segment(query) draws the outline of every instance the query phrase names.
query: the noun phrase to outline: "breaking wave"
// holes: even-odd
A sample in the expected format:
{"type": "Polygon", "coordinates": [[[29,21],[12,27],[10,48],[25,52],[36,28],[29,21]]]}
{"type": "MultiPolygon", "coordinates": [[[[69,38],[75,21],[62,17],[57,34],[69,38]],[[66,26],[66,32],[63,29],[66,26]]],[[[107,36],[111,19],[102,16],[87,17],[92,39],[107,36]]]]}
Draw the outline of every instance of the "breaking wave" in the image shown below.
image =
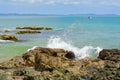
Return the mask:
{"type": "Polygon", "coordinates": [[[81,48],[79,48],[69,43],[68,43],[60,38],[61,37],[51,37],[48,42],[47,47],[50,48],[61,48],[69,51],[73,51],[75,54],[76,60],[77,60],[87,57],[93,57],[94,55],[98,55],[99,53],[102,49],[103,48],[90,46],[85,46],[81,48]]]}

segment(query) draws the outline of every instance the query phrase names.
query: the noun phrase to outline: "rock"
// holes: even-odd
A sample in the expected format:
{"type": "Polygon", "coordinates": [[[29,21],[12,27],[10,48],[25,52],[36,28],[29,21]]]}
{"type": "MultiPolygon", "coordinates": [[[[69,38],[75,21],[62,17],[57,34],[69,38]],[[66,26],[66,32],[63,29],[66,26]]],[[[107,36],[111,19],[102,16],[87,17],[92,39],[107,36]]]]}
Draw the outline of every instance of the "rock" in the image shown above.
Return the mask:
{"type": "Polygon", "coordinates": [[[120,50],[116,49],[103,49],[99,54],[98,58],[105,60],[118,61],[120,61],[120,50]]]}
{"type": "Polygon", "coordinates": [[[18,27],[15,29],[20,29],[24,30],[22,29],[27,30],[25,29],[30,30],[43,30],[45,28],[41,27],[38,27],[34,26],[32,27],[18,27]]]}
{"type": "Polygon", "coordinates": [[[0,70],[0,80],[14,80],[11,75],[10,75],[6,72],[2,70],[0,70]]]}
{"type": "Polygon", "coordinates": [[[11,31],[7,29],[5,30],[3,31],[5,32],[9,32],[11,31]]]}
{"type": "Polygon", "coordinates": [[[28,27],[18,27],[15,29],[22,30],[52,30],[54,28],[46,27],[47,28],[42,27],[32,26],[28,27]]]}
{"type": "Polygon", "coordinates": [[[43,72],[39,75],[33,76],[35,75],[26,75],[28,76],[24,79],[26,80],[82,80],[80,76],[78,75],[73,74],[73,73],[63,69],[56,69],[51,72],[43,72]]]}
{"type": "MultiPolygon", "coordinates": [[[[33,53],[32,52],[36,53],[33,55],[37,57],[33,58],[35,59],[35,69],[41,71],[48,70],[52,70],[54,68],[58,68],[65,67],[67,64],[68,66],[68,64],[70,60],[70,59],[65,56],[68,54],[67,51],[66,51],[62,49],[57,49],[43,48],[37,47],[39,48],[37,48],[33,50],[29,51],[29,52],[33,53]]],[[[73,53],[68,53],[71,54],[73,53]]],[[[29,59],[30,61],[30,58],[29,59]]]]}
{"type": "Polygon", "coordinates": [[[32,30],[22,30],[24,31],[19,31],[15,34],[31,34],[38,33],[42,33],[40,31],[32,30]]]}
{"type": "Polygon", "coordinates": [[[15,36],[8,34],[4,34],[6,35],[0,35],[0,40],[8,40],[15,41],[19,41],[15,36]]]}
{"type": "MultiPolygon", "coordinates": [[[[120,63],[118,61],[117,63],[112,61],[106,60],[97,59],[89,58],[85,58],[87,59],[83,59],[77,62],[79,62],[78,66],[79,65],[83,65],[81,66],[80,66],[78,71],[80,76],[85,79],[90,80],[119,80],[120,78],[118,75],[118,71],[120,67],[120,63]],[[116,79],[117,76],[118,79],[116,79]]],[[[77,68],[72,67],[75,69],[77,68]]],[[[77,66],[76,63],[75,65],[77,66]]]]}
{"type": "MultiPolygon", "coordinates": [[[[116,58],[111,60],[111,59],[108,58],[112,57],[106,58],[103,55],[105,55],[100,53],[103,51],[100,52],[99,58],[86,58],[79,60],[74,60],[74,53],[70,51],[66,51],[62,49],[51,48],[47,48],[37,47],[35,48],[30,50],[21,56],[18,56],[11,59],[10,61],[6,62],[0,63],[0,67],[2,70],[0,72],[7,74],[8,78],[13,72],[12,78],[13,78],[16,80],[20,79],[21,80],[120,80],[120,62],[118,58],[115,57],[117,56],[115,55],[119,56],[119,50],[113,49],[115,50],[107,50],[107,54],[111,55],[116,58]],[[35,68],[35,70],[27,70],[26,67],[30,67],[31,66],[35,68]],[[16,69],[12,72],[9,72],[8,69],[8,68],[13,67],[12,69],[16,69]],[[22,68],[21,67],[26,69],[19,69],[17,68],[22,68]],[[8,72],[6,72],[7,70],[8,72]],[[8,74],[9,73],[11,74],[8,74]]],[[[105,51],[103,50],[105,53],[106,51],[105,49],[105,51]]]]}
{"type": "Polygon", "coordinates": [[[53,28],[45,28],[45,30],[53,30],[53,28]]]}
{"type": "MultiPolygon", "coordinates": [[[[0,68],[3,69],[13,68],[22,67],[31,66],[35,66],[35,55],[38,54],[42,54],[40,55],[44,57],[41,57],[46,59],[46,61],[50,60],[51,64],[50,65],[54,64],[54,66],[58,66],[57,65],[57,62],[55,63],[54,61],[57,61],[57,60],[62,61],[68,59],[66,56],[68,53],[70,54],[70,52],[66,51],[62,49],[54,49],[46,48],[38,47],[33,50],[31,50],[25,53],[21,56],[17,56],[12,58],[11,60],[4,62],[0,63],[0,68]],[[51,59],[47,59],[46,54],[49,58],[50,56],[50,58],[51,59]],[[52,57],[53,58],[55,59],[53,59],[52,61],[52,57]],[[54,57],[57,57],[55,58],[54,57]],[[61,57],[63,58],[60,58],[61,57]],[[61,60],[62,59],[64,60],[61,60]]],[[[47,65],[47,61],[46,63],[47,65]]]]}
{"type": "MultiPolygon", "coordinates": [[[[74,53],[71,53],[62,49],[56,49],[58,48],[51,49],[53,48],[46,48],[38,47],[33,50],[31,50],[22,55],[23,59],[25,60],[27,65],[29,65],[34,66],[35,64],[35,59],[36,61],[35,56],[37,53],[38,55],[41,54],[39,55],[43,57],[41,58],[46,58],[46,61],[50,60],[45,56],[51,57],[49,58],[52,59],[54,57],[58,57],[54,60],[58,60],[56,59],[60,60],[60,57],[68,58],[66,56],[68,53],[74,56],[74,53]]],[[[73,57],[72,56],[72,58],[73,58],[73,57]]],[[[71,59],[71,58],[70,57],[70,59],[71,59]]]]}
{"type": "Polygon", "coordinates": [[[0,69],[8,69],[13,68],[22,67],[26,65],[25,61],[24,60],[21,56],[17,56],[8,61],[0,63],[0,69]]]}

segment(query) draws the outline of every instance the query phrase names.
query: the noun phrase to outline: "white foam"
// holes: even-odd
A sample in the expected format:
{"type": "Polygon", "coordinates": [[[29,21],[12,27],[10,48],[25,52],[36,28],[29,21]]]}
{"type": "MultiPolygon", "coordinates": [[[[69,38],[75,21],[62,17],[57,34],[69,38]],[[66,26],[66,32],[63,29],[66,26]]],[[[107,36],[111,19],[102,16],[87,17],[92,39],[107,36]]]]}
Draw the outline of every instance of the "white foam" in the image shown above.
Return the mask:
{"type": "Polygon", "coordinates": [[[33,50],[39,46],[33,46],[33,47],[27,50],[28,51],[33,50]]]}
{"type": "Polygon", "coordinates": [[[99,47],[87,46],[82,47],[84,48],[79,48],[74,46],[69,43],[66,42],[59,37],[51,37],[48,42],[47,47],[52,48],[62,48],[69,51],[73,51],[75,54],[77,60],[80,59],[87,57],[92,57],[94,55],[99,53],[99,52],[103,49],[99,47]]]}
{"type": "Polygon", "coordinates": [[[15,42],[16,41],[6,40],[0,40],[1,43],[11,42],[15,42]]]}

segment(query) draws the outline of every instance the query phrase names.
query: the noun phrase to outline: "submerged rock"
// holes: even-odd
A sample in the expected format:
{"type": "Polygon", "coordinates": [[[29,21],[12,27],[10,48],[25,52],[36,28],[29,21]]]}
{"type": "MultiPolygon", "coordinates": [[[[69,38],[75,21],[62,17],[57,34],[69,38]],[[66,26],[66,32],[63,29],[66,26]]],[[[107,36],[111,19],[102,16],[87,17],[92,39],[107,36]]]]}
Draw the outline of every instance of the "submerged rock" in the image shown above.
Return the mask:
{"type": "Polygon", "coordinates": [[[9,40],[14,41],[18,41],[18,40],[15,36],[8,34],[4,34],[6,35],[0,35],[0,40],[9,40]]]}

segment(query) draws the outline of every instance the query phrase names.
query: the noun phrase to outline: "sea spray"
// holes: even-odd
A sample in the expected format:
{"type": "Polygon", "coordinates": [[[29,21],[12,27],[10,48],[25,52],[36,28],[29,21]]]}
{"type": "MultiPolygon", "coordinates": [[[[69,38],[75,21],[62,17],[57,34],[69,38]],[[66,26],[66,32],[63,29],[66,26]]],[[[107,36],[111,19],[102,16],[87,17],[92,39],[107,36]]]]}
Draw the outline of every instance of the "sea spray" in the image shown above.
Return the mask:
{"type": "Polygon", "coordinates": [[[93,57],[94,55],[98,55],[98,53],[103,49],[99,47],[87,46],[85,46],[81,48],[75,47],[76,46],[72,45],[71,44],[66,42],[59,37],[51,37],[48,42],[47,47],[50,48],[61,48],[69,51],[73,51],[75,54],[76,60],[77,60],[87,57],[93,57]]]}

